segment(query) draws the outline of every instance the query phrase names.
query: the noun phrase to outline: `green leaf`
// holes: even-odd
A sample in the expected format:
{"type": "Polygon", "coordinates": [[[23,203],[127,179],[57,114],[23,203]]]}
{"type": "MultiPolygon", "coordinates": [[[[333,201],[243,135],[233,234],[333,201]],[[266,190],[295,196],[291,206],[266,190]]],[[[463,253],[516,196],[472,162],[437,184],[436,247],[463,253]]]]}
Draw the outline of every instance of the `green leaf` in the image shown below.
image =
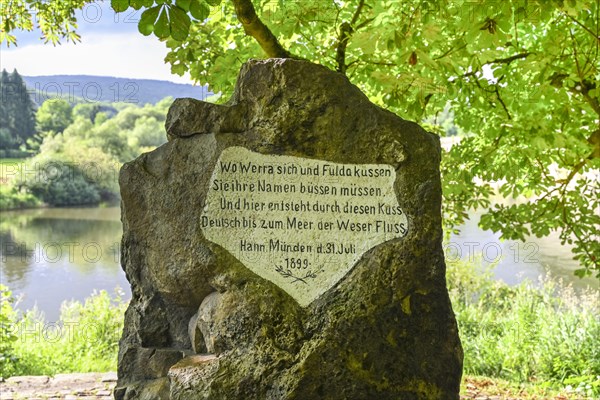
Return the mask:
{"type": "Polygon", "coordinates": [[[401,35],[397,32],[399,31],[394,31],[394,41],[396,48],[401,49],[402,47],[402,40],[401,35]]]}
{"type": "Polygon", "coordinates": [[[221,1],[222,0],[206,0],[207,3],[211,6],[216,6],[220,5],[221,1]]]}
{"type": "Polygon", "coordinates": [[[506,33],[511,31],[513,27],[512,22],[507,18],[502,18],[498,20],[497,21],[497,25],[502,31],[506,33]]]}
{"type": "Polygon", "coordinates": [[[585,276],[589,274],[589,272],[587,269],[583,268],[582,268],[574,271],[574,273],[577,277],[582,278],[587,277],[585,276]]]}
{"type": "Polygon", "coordinates": [[[190,12],[193,17],[198,20],[202,21],[206,19],[210,14],[210,10],[206,3],[202,2],[199,0],[192,0],[190,6],[190,12]]]}
{"type": "Polygon", "coordinates": [[[124,11],[128,9],[129,5],[129,0],[111,0],[111,6],[115,12],[119,13],[124,11]]]}
{"type": "Polygon", "coordinates": [[[189,49],[188,48],[186,55],[186,60],[191,62],[196,60],[195,54],[194,54],[193,50],[189,49]]]}
{"type": "Polygon", "coordinates": [[[130,0],[129,2],[130,6],[137,10],[141,9],[143,7],[148,7],[152,5],[153,4],[153,0],[130,0]]]}
{"type": "Polygon", "coordinates": [[[140,20],[138,24],[138,28],[139,32],[146,36],[150,35],[154,29],[154,25],[158,17],[161,7],[162,6],[155,6],[144,11],[141,16],[140,20]]]}
{"type": "Polygon", "coordinates": [[[190,8],[191,0],[176,0],[176,6],[182,9],[187,12],[188,10],[189,12],[190,8]]]}
{"type": "Polygon", "coordinates": [[[389,52],[393,51],[394,49],[395,43],[394,45],[394,40],[390,38],[390,39],[387,40],[387,45],[386,43],[387,49],[389,52]]]}
{"type": "Polygon", "coordinates": [[[427,39],[431,41],[439,40],[442,36],[441,29],[439,25],[435,24],[429,24],[424,26],[423,25],[422,32],[423,36],[427,39]]]}
{"type": "Polygon", "coordinates": [[[171,36],[175,39],[181,41],[185,40],[188,36],[191,22],[190,18],[184,10],[176,6],[170,8],[170,24],[171,36]]]}
{"type": "Polygon", "coordinates": [[[183,75],[187,70],[187,68],[185,64],[179,63],[177,64],[173,64],[171,67],[171,73],[176,74],[179,76],[183,76],[183,75]]]}
{"type": "Polygon", "coordinates": [[[154,26],[154,32],[157,37],[163,39],[169,37],[171,33],[169,21],[167,13],[167,8],[163,7],[157,20],[154,26]]]}

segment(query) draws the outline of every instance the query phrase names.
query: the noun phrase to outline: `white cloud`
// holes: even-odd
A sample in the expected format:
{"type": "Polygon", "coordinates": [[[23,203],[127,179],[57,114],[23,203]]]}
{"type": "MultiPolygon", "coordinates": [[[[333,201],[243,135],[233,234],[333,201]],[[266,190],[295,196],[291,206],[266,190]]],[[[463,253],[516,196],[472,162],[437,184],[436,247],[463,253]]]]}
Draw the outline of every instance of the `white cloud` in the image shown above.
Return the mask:
{"type": "Polygon", "coordinates": [[[66,43],[55,47],[49,44],[42,43],[8,48],[2,46],[0,57],[0,67],[12,71],[15,67],[21,75],[29,76],[46,75],[94,75],[130,78],[167,80],[179,83],[192,83],[188,76],[181,77],[170,74],[170,66],[164,63],[164,58],[167,53],[166,45],[153,36],[145,37],[137,32],[104,34],[95,33],[83,35],[82,42],[76,44],[66,43]]]}

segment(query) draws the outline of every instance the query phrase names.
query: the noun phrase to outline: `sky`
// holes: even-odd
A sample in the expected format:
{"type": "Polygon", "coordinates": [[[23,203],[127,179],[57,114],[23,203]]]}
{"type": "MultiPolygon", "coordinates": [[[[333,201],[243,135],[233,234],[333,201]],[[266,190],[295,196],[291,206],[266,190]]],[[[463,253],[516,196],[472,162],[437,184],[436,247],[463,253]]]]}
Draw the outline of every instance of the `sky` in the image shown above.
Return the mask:
{"type": "Polygon", "coordinates": [[[146,37],[138,33],[137,26],[142,10],[136,11],[132,9],[118,14],[111,9],[109,0],[93,2],[77,12],[79,27],[77,31],[83,40],[77,44],[67,43],[63,39],[61,45],[44,44],[39,29],[29,32],[15,31],[18,46],[8,48],[4,43],[0,49],[0,69],[11,71],[16,68],[19,73],[26,76],[51,75],[95,75],[116,77],[165,80],[180,83],[192,83],[188,76],[180,77],[170,73],[170,65],[164,63],[167,47],[153,35],[146,37]]]}

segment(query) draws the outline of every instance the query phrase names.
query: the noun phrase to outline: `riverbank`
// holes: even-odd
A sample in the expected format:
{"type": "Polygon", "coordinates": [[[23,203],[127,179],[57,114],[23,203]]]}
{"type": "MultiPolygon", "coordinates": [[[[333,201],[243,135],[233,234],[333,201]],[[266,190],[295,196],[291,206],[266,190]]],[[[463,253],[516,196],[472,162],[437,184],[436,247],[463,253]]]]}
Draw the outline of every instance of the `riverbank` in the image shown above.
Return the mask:
{"type": "Polygon", "coordinates": [[[99,164],[94,162],[84,163],[72,161],[63,158],[59,155],[48,158],[40,154],[35,157],[24,159],[0,159],[0,207],[2,211],[50,207],[96,206],[106,202],[118,202],[120,198],[118,184],[118,172],[122,164],[116,161],[99,164]]]}
{"type": "Polygon", "coordinates": [[[0,209],[2,212],[9,211],[15,211],[50,208],[65,208],[78,207],[76,208],[87,207],[91,208],[96,207],[103,207],[118,206],[120,199],[115,193],[113,199],[108,201],[104,200],[95,202],[78,204],[76,203],[70,203],[62,205],[54,205],[46,203],[31,193],[21,191],[16,187],[6,184],[2,184],[0,181],[0,209]]]}

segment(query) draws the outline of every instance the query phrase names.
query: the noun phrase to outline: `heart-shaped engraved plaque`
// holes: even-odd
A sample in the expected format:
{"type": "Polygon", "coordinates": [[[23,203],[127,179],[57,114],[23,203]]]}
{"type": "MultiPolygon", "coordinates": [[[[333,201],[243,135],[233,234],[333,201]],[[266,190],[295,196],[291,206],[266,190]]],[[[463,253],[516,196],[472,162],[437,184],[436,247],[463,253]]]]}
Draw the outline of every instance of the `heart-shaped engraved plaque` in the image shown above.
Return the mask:
{"type": "Polygon", "coordinates": [[[339,164],[326,161],[279,155],[262,155],[241,147],[229,147],[222,152],[213,172],[201,220],[201,227],[207,239],[223,247],[257,275],[272,282],[292,296],[303,308],[335,285],[348,273],[363,254],[376,245],[406,235],[408,230],[407,217],[400,208],[393,189],[396,173],[392,166],[373,164],[339,164]]]}

